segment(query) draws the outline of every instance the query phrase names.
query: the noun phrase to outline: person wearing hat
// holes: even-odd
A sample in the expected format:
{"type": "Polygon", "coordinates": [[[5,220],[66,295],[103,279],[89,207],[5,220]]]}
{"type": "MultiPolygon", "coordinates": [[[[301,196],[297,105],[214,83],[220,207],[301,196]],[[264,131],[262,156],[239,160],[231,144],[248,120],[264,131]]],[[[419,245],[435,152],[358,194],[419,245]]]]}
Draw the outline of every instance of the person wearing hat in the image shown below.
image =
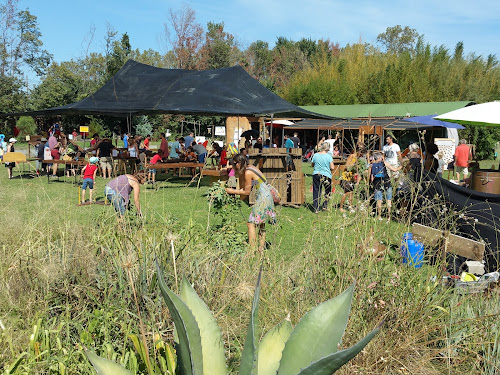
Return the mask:
{"type": "MultiPolygon", "coordinates": [[[[9,141],[9,145],[8,143],[6,152],[15,152],[14,144],[18,141],[14,138],[10,138],[9,141]]],[[[5,167],[8,168],[8,178],[11,179],[12,179],[12,171],[15,166],[15,162],[8,162],[10,163],[5,163],[5,167]]]]}
{"type": "Polygon", "coordinates": [[[88,164],[82,169],[82,176],[83,180],[82,187],[82,203],[85,203],[85,197],[87,186],[90,190],[89,195],[90,203],[92,202],[92,198],[96,175],[98,168],[99,157],[91,157],[88,164]]]}

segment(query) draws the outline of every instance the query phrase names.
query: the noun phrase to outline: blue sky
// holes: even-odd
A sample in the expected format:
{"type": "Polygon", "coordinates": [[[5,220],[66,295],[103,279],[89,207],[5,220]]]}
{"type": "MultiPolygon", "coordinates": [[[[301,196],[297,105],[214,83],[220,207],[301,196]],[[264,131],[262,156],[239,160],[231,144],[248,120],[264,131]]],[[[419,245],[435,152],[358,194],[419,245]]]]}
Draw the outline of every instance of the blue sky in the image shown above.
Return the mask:
{"type": "Polygon", "coordinates": [[[84,1],[58,0],[19,0],[20,9],[29,8],[30,12],[37,16],[45,48],[54,55],[55,61],[60,62],[84,56],[86,50],[104,53],[104,41],[107,25],[111,25],[120,35],[127,31],[134,49],[145,50],[150,48],[162,52],[167,51],[164,41],[164,26],[168,21],[169,9],[178,10],[185,4],[196,10],[196,19],[204,28],[209,21],[224,22],[226,31],[234,35],[242,48],[259,39],[269,42],[272,48],[277,36],[284,36],[296,41],[303,37],[315,39],[328,38],[342,46],[359,41],[375,43],[377,35],[390,26],[400,25],[415,28],[432,45],[444,45],[452,51],[457,42],[463,41],[466,53],[473,52],[485,56],[491,53],[500,58],[500,1],[496,0],[432,0],[410,1],[381,0],[377,1],[359,0],[239,0],[227,1],[217,0],[205,1],[197,0],[187,1],[169,0],[88,0],[84,1]],[[89,44],[90,31],[95,28],[94,37],[89,44]]]}

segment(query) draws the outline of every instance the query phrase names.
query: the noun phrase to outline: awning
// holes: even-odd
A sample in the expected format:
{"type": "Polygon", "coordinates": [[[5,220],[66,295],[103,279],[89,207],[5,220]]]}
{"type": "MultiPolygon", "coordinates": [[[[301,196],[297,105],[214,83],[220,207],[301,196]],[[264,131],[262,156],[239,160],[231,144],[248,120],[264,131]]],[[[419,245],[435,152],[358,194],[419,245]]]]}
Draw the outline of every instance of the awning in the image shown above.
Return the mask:
{"type": "Polygon", "coordinates": [[[26,112],[3,114],[1,116],[16,116],[25,115],[38,116],[92,114],[97,115],[126,116],[156,114],[214,115],[227,116],[268,116],[272,114],[276,117],[287,118],[296,117],[305,118],[332,119],[332,117],[305,110],[286,101],[263,86],[240,66],[202,71],[158,68],[129,60],[104,86],[88,97],[78,102],[59,107],[26,112]]]}

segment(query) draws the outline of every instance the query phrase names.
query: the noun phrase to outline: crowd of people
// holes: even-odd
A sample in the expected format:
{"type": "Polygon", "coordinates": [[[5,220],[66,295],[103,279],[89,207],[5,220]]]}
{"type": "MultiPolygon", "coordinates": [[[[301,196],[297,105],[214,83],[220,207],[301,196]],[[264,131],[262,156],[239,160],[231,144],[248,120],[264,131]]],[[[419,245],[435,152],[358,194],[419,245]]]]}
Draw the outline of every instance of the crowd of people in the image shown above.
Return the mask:
{"type": "MultiPolygon", "coordinates": [[[[339,184],[343,191],[339,206],[341,212],[355,212],[354,195],[358,192],[358,205],[363,209],[373,201],[375,203],[377,219],[383,220],[383,204],[385,200],[387,222],[391,220],[393,197],[396,192],[403,197],[412,188],[412,184],[418,184],[424,176],[437,176],[441,177],[445,167],[444,156],[435,143],[428,143],[423,151],[417,143],[410,144],[404,154],[392,135],[388,135],[382,150],[367,150],[363,144],[359,144],[347,158],[345,162],[345,168],[340,175],[339,184]]],[[[316,214],[322,209],[328,209],[328,203],[332,190],[332,172],[334,168],[332,148],[338,140],[338,134],[335,141],[330,135],[329,139],[322,138],[319,143],[311,160],[314,168],[313,175],[313,209],[316,214]],[[324,189],[322,205],[319,203],[324,189]]],[[[457,181],[462,173],[467,181],[470,150],[463,138],[455,151],[454,160],[447,168],[455,168],[457,181]]]]}
{"type": "MultiPolygon", "coordinates": [[[[266,244],[265,223],[275,224],[276,216],[271,188],[262,172],[256,167],[250,165],[247,150],[251,148],[262,149],[281,145],[279,138],[264,141],[259,135],[253,142],[248,139],[238,153],[228,152],[227,146],[214,141],[207,150],[208,142],[197,143],[193,133],[180,137],[169,143],[164,134],[160,135],[160,146],[152,150],[150,134],[144,138],[139,135],[123,134],[123,148],[109,138],[100,138],[98,134],[93,134],[89,149],[85,150],[75,142],[77,135],[74,129],[72,136],[66,136],[56,123],[49,131],[49,136],[38,140],[35,147],[38,158],[37,174],[44,170],[55,177],[58,165],[47,160],[76,160],[91,156],[81,172],[82,180],[82,197],[84,203],[87,188],[92,202],[96,176],[99,171],[103,179],[110,179],[104,189],[105,198],[111,202],[120,221],[125,213],[130,201],[133,201],[138,215],[142,215],[139,199],[140,186],[147,182],[155,183],[156,175],[155,164],[170,161],[184,161],[202,163],[228,170],[229,182],[226,189],[227,193],[248,197],[254,188],[257,197],[247,221],[249,243],[262,251],[266,244]],[[136,168],[134,173],[114,177],[114,158],[119,156],[134,159],[143,166],[148,165],[148,169],[136,168]],[[241,181],[237,189],[236,177],[241,181]]],[[[383,221],[383,208],[385,200],[387,221],[391,219],[393,195],[408,181],[419,182],[426,170],[440,176],[445,167],[442,153],[434,143],[427,144],[424,152],[415,142],[403,153],[391,134],[387,136],[382,150],[368,151],[363,144],[358,144],[349,155],[341,155],[339,150],[340,134],[324,136],[315,147],[302,145],[298,133],[284,135],[282,146],[288,149],[303,147],[304,159],[312,162],[313,169],[312,184],[313,195],[312,210],[316,213],[328,209],[333,185],[334,158],[345,157],[345,168],[340,175],[339,185],[343,189],[338,209],[343,213],[354,212],[373,200],[375,204],[377,218],[383,221]]],[[[455,165],[457,173],[467,178],[470,151],[464,139],[455,152],[455,165]]],[[[16,139],[10,138],[8,144],[0,134],[0,158],[5,153],[14,151],[16,139]]],[[[72,165],[66,165],[66,174],[76,174],[72,165]]],[[[11,179],[13,163],[5,163],[11,179]]]]}

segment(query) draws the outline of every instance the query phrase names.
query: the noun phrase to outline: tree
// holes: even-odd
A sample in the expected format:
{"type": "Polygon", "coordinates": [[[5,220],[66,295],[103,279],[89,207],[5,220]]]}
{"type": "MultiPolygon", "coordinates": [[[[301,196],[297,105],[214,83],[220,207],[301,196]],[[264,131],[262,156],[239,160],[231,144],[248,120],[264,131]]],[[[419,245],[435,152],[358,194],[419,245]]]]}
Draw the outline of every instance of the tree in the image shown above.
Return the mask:
{"type": "Polygon", "coordinates": [[[107,54],[107,74],[108,78],[110,78],[117,73],[126,62],[129,58],[131,54],[131,46],[128,34],[124,33],[119,43],[118,41],[112,41],[112,50],[110,54],[107,54]]]}
{"type": "Polygon", "coordinates": [[[234,62],[233,55],[233,50],[237,49],[236,46],[233,35],[230,34],[224,31],[224,23],[217,23],[209,22],[207,25],[207,31],[205,35],[205,43],[201,49],[201,59],[198,65],[198,69],[214,69],[232,66],[234,62]]]}
{"type": "Polygon", "coordinates": [[[400,54],[404,52],[413,52],[415,49],[415,45],[420,36],[420,35],[416,30],[409,27],[405,25],[404,30],[401,25],[397,25],[393,27],[388,27],[385,32],[378,35],[377,38],[377,42],[381,44],[385,47],[386,51],[390,53],[400,54]]]}
{"type": "Polygon", "coordinates": [[[69,62],[64,62],[60,64],[54,63],[50,66],[48,72],[44,79],[33,91],[31,97],[33,108],[38,109],[56,107],[72,103],[78,100],[83,87],[82,78],[78,73],[79,69],[77,62],[71,61],[69,62]]]}
{"type": "Polygon", "coordinates": [[[176,12],[170,9],[170,15],[169,20],[170,26],[173,30],[173,37],[168,24],[164,25],[165,32],[167,39],[172,47],[176,62],[176,68],[185,69],[196,69],[199,58],[199,52],[202,44],[203,36],[203,29],[196,21],[196,15],[195,11],[185,4],[182,9],[176,12]]]}
{"type": "Polygon", "coordinates": [[[247,54],[249,62],[249,73],[251,74],[262,83],[265,80],[269,79],[269,74],[270,66],[272,62],[272,51],[269,50],[269,45],[266,41],[258,40],[252,43],[247,50],[247,54]]]}
{"type": "Polygon", "coordinates": [[[52,57],[47,51],[42,48],[41,34],[38,28],[37,18],[27,10],[19,10],[17,6],[17,0],[8,0],[2,5],[0,5],[0,91],[2,94],[0,101],[0,112],[9,112],[24,109],[27,96],[23,89],[24,83],[24,75],[28,69],[32,71],[37,75],[41,76],[45,73],[52,57]]]}

